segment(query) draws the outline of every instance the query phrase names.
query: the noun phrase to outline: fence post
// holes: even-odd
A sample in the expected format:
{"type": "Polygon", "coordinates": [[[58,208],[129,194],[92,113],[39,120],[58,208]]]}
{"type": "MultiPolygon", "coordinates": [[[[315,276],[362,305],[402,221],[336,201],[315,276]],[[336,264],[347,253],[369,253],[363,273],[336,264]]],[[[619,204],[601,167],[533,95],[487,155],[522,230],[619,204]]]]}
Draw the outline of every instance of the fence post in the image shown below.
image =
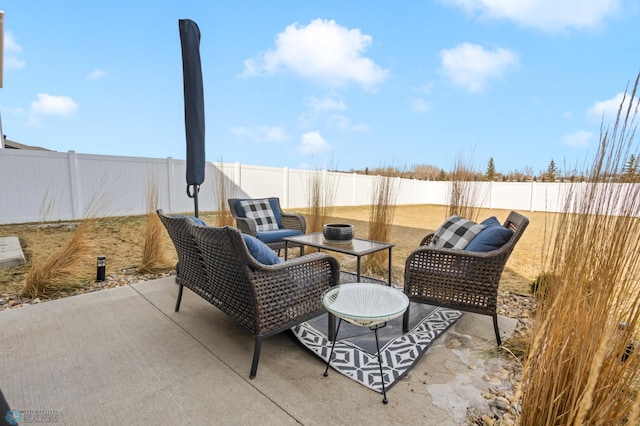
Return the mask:
{"type": "Polygon", "coordinates": [[[174,163],[172,157],[167,157],[167,196],[167,213],[173,213],[173,208],[175,196],[174,185],[173,186],[175,176],[174,163]]]}
{"type": "Polygon", "coordinates": [[[237,161],[234,165],[234,177],[235,183],[238,188],[242,188],[241,169],[241,163],[237,161]]]}
{"type": "Polygon", "coordinates": [[[533,180],[531,181],[530,194],[530,211],[533,212],[534,200],[534,188],[535,180],[533,180]]]}
{"type": "Polygon", "coordinates": [[[357,182],[358,174],[354,172],[352,176],[353,176],[352,195],[352,206],[355,206],[356,204],[357,184],[357,182]]]}
{"type": "Polygon", "coordinates": [[[493,186],[494,182],[492,180],[490,181],[489,182],[489,209],[492,209],[493,207],[493,186]]]}
{"type": "Polygon", "coordinates": [[[283,171],[283,204],[282,208],[289,208],[289,184],[290,186],[289,179],[289,168],[284,166],[283,171]]]}
{"type": "Polygon", "coordinates": [[[68,159],[70,182],[70,189],[72,208],[72,219],[76,220],[81,217],[80,186],[78,175],[78,171],[77,158],[75,151],[71,150],[68,153],[68,159]]]}

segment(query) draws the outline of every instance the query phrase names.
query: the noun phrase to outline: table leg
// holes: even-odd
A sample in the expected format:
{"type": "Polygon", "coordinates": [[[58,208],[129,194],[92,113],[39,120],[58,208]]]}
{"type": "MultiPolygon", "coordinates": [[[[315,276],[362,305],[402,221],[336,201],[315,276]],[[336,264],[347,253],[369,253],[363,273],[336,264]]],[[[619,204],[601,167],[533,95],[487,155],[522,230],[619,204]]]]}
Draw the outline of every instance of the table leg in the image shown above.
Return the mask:
{"type": "Polygon", "coordinates": [[[330,362],[334,349],[337,338],[337,335],[342,321],[341,317],[338,322],[338,324],[335,337],[336,337],[333,341],[330,353],[328,358],[327,361],[326,370],[325,368],[324,376],[327,377],[328,375],[328,371],[330,364],[330,362]]]}
{"type": "Polygon", "coordinates": [[[335,340],[337,335],[336,326],[336,318],[334,314],[328,313],[328,334],[327,334],[330,341],[334,341],[335,340]]]}
{"type": "Polygon", "coordinates": [[[284,259],[286,262],[288,255],[288,241],[283,242],[285,243],[285,248],[284,259]]]}
{"type": "MultiPolygon", "coordinates": [[[[389,247],[388,252],[388,283],[390,287],[392,284],[392,247],[389,247]]],[[[286,255],[286,250],[285,253],[286,255]]]]}
{"type": "Polygon", "coordinates": [[[386,392],[384,376],[382,364],[382,360],[380,352],[379,344],[378,333],[377,334],[378,329],[383,327],[387,324],[386,323],[382,323],[384,324],[377,326],[373,329],[375,335],[378,358],[380,373],[381,380],[383,393],[383,403],[385,404],[389,403],[386,396],[386,392]]]}
{"type": "Polygon", "coordinates": [[[357,282],[361,282],[361,256],[357,256],[357,282]]]}

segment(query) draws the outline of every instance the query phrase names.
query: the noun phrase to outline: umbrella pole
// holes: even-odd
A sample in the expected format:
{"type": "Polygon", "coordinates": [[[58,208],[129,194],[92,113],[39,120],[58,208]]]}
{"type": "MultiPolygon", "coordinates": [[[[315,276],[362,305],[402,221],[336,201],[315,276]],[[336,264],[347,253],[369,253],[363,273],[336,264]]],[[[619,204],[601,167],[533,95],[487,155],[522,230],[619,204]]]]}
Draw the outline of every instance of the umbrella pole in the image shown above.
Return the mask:
{"type": "Polygon", "coordinates": [[[199,185],[187,185],[187,194],[189,198],[193,198],[194,200],[194,215],[197,219],[199,216],[198,195],[200,187],[199,185]],[[193,192],[192,194],[190,190],[191,186],[193,186],[193,192]]]}

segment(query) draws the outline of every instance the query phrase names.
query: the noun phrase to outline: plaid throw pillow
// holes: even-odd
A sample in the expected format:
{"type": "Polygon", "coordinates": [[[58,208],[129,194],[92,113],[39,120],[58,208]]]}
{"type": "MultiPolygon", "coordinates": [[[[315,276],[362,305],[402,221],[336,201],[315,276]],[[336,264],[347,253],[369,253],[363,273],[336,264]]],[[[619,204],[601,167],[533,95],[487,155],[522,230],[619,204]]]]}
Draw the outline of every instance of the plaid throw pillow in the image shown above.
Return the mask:
{"type": "Polygon", "coordinates": [[[486,226],[481,224],[477,224],[471,221],[453,215],[437,229],[433,237],[430,245],[441,248],[464,249],[486,226]]]}
{"type": "Polygon", "coordinates": [[[279,230],[278,225],[274,214],[271,208],[269,201],[265,199],[258,200],[244,200],[240,202],[246,217],[254,219],[257,225],[257,231],[262,231],[279,230]]]}

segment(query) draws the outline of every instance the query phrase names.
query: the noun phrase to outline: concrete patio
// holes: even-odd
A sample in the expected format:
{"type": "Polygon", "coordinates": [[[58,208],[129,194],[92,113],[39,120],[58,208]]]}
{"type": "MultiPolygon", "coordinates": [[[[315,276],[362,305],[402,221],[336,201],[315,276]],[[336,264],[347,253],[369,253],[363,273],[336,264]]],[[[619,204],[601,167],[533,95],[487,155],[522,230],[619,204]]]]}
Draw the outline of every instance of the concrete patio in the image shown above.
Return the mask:
{"type": "MultiPolygon", "coordinates": [[[[487,360],[478,352],[495,344],[491,318],[467,313],[448,331],[439,338],[406,377],[388,392],[389,405],[382,405],[382,396],[333,371],[323,378],[324,364],[286,333],[264,340],[257,378],[249,380],[249,372],[253,350],[253,336],[223,313],[186,289],[179,313],[173,312],[177,289],[174,279],[169,277],[0,312],[0,336],[2,340],[0,355],[0,386],[12,409],[35,413],[48,413],[57,418],[59,424],[75,425],[148,424],[164,425],[185,424],[370,424],[464,424],[467,407],[485,404],[482,394],[483,385],[500,386],[486,381],[492,369],[498,368],[501,360],[487,360]],[[452,336],[456,337],[456,345],[444,344],[452,336]]],[[[501,334],[508,336],[513,332],[516,320],[500,317],[501,334]]]]}

